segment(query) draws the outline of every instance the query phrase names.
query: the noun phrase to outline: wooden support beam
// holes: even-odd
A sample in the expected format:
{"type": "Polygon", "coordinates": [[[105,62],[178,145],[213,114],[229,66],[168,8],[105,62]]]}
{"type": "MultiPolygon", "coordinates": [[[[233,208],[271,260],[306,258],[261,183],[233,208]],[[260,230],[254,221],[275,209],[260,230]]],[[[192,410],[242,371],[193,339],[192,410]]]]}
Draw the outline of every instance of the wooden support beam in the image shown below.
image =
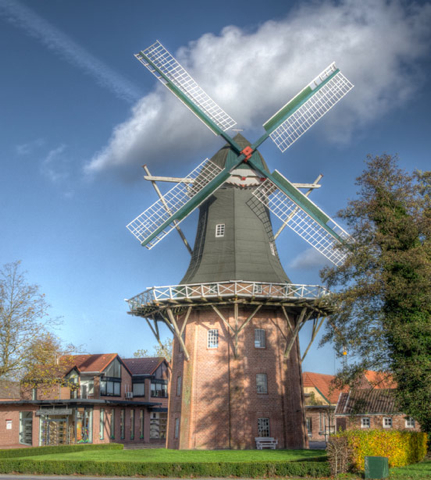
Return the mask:
{"type": "Polygon", "coordinates": [[[293,332],[293,329],[290,321],[289,316],[286,311],[285,307],[283,304],[282,309],[283,313],[286,319],[291,332],[293,332]]]}
{"type": "Polygon", "coordinates": [[[318,333],[326,317],[322,317],[322,318],[319,324],[319,320],[320,316],[318,316],[316,323],[317,327],[316,329],[314,325],[312,334],[311,339],[301,359],[301,363],[305,358],[318,333]]]}
{"type": "Polygon", "coordinates": [[[261,309],[262,305],[263,304],[261,304],[257,306],[257,307],[244,323],[243,323],[241,327],[239,328],[238,333],[240,333],[254,317],[259,310],[261,309]]]}
{"type": "Polygon", "coordinates": [[[183,324],[181,328],[181,332],[180,333],[182,337],[185,327],[188,321],[190,314],[192,310],[192,307],[188,307],[187,311],[183,324]]]}
{"type": "Polygon", "coordinates": [[[214,305],[210,305],[223,322],[227,328],[231,330],[233,334],[235,334],[235,330],[234,329],[226,320],[219,310],[214,305]]]}
{"type": "Polygon", "coordinates": [[[313,312],[313,310],[311,310],[307,316],[306,318],[305,316],[307,311],[307,307],[305,306],[302,310],[298,320],[296,324],[290,340],[286,347],[286,349],[284,355],[286,359],[288,357],[296,339],[300,329],[303,323],[305,323],[309,319],[313,312]]]}
{"type": "MultiPolygon", "coordinates": [[[[179,226],[178,222],[175,219],[173,222],[177,231],[186,247],[190,254],[190,255],[194,254],[183,232],[179,226]]],[[[151,180],[152,185],[160,199],[165,209],[170,215],[172,214],[170,209],[165,199],[159,189],[155,181],[151,180]]],[[[148,167],[144,164],[143,167],[148,176],[151,176],[148,167]]]]}
{"type": "Polygon", "coordinates": [[[184,353],[185,357],[186,360],[189,361],[190,357],[186,348],[183,340],[173,313],[171,309],[167,307],[167,311],[170,321],[171,321],[175,331],[176,336],[179,342],[184,353]]]}

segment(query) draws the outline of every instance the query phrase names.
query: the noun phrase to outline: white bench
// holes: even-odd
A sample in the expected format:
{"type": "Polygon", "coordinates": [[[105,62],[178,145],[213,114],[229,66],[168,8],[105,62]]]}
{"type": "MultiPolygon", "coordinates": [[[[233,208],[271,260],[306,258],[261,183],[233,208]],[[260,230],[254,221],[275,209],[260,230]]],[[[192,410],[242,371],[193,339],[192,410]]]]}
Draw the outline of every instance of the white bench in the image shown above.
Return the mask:
{"type": "Polygon", "coordinates": [[[265,448],[275,449],[278,444],[278,441],[271,437],[255,437],[256,444],[256,448],[261,451],[264,447],[265,448]]]}

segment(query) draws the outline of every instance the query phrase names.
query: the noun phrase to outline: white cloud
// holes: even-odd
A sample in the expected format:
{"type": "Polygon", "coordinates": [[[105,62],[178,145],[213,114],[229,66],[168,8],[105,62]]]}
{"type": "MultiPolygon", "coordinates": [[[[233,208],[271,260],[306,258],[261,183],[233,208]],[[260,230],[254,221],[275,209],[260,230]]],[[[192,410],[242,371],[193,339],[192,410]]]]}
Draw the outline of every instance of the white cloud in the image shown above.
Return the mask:
{"type": "Polygon", "coordinates": [[[326,265],[331,265],[330,261],[326,259],[323,255],[313,248],[308,248],[295,257],[290,264],[289,268],[301,270],[315,270],[322,267],[326,265]]]}
{"type": "MultiPolygon", "coordinates": [[[[228,25],[219,35],[207,34],[176,52],[176,57],[205,90],[244,128],[251,129],[260,125],[322,70],[334,60],[356,87],[324,121],[325,135],[329,141],[348,142],[355,129],[372,124],[392,110],[404,105],[421,86],[421,74],[414,66],[429,53],[430,40],[431,5],[407,4],[398,0],[346,0],[340,1],[329,0],[318,3],[314,2],[303,4],[282,20],[265,22],[253,32],[228,25]]],[[[129,119],[115,128],[107,144],[85,167],[86,173],[97,173],[111,168],[154,161],[165,162],[187,152],[192,157],[205,144],[212,146],[212,134],[195,120],[192,114],[165,89],[160,84],[135,105],[129,119]]]]}
{"type": "Polygon", "coordinates": [[[16,145],[15,149],[17,154],[21,156],[32,154],[34,151],[42,147],[45,143],[46,142],[42,139],[36,139],[36,140],[26,143],[18,145],[16,145]]]}
{"type": "Polygon", "coordinates": [[[61,183],[69,177],[68,166],[68,160],[65,155],[66,145],[61,145],[54,149],[50,150],[46,156],[41,163],[41,173],[51,181],[52,183],[57,184],[61,183]]]}
{"type": "Polygon", "coordinates": [[[138,88],[126,79],[88,52],[69,37],[34,12],[29,8],[21,4],[16,0],[2,0],[0,3],[0,16],[3,16],[7,21],[25,31],[25,33],[40,41],[43,45],[57,54],[64,60],[77,67],[94,78],[101,86],[108,89],[118,97],[131,103],[136,102],[141,96],[138,88]]]}

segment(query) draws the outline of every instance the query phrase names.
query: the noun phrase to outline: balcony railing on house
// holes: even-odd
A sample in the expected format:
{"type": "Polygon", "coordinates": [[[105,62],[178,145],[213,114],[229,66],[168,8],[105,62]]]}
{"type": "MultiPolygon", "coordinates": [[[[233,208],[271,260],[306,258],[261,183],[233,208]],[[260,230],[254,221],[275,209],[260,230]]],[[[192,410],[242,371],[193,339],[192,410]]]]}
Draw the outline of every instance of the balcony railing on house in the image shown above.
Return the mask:
{"type": "Polygon", "coordinates": [[[281,300],[318,300],[330,294],[329,290],[322,286],[297,284],[277,283],[253,282],[242,281],[231,281],[184,285],[152,287],[137,295],[127,300],[129,307],[132,312],[141,307],[153,305],[166,302],[190,301],[202,299],[210,300],[213,299],[221,299],[231,297],[265,299],[271,298],[281,300]]]}

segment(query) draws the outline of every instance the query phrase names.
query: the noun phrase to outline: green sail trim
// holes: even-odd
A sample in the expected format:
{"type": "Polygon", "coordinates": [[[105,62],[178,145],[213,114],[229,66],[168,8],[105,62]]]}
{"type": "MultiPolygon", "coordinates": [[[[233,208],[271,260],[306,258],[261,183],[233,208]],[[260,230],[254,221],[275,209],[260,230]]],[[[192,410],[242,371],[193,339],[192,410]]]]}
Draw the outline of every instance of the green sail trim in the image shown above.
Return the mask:
{"type": "Polygon", "coordinates": [[[277,113],[266,122],[263,126],[266,131],[270,133],[274,130],[305,103],[309,99],[314,95],[336,75],[341,70],[337,69],[317,87],[313,89],[309,86],[306,87],[300,92],[291,100],[277,113]]]}

